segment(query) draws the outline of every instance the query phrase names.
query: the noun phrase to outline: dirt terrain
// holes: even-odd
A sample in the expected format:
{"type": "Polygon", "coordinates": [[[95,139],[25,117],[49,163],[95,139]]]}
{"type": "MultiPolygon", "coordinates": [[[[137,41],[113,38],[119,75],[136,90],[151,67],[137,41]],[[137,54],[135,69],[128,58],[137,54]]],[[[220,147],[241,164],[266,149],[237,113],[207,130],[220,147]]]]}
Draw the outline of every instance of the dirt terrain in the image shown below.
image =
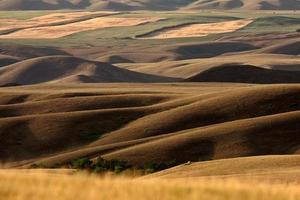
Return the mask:
{"type": "Polygon", "coordinates": [[[146,39],[163,39],[172,38],[193,37],[197,37],[206,36],[210,34],[224,33],[233,32],[251,23],[253,21],[251,20],[238,20],[234,21],[231,21],[218,23],[198,24],[184,25],[177,27],[167,28],[147,34],[141,37],[141,38],[146,39]]]}
{"type": "Polygon", "coordinates": [[[66,17],[66,19],[61,19],[65,15],[56,15],[50,14],[50,16],[39,17],[35,19],[26,21],[25,24],[19,25],[15,24],[15,22],[12,22],[13,25],[9,26],[3,26],[2,31],[8,30],[7,34],[0,35],[0,38],[5,39],[10,38],[14,39],[23,38],[45,39],[58,38],[70,35],[79,32],[97,29],[114,27],[131,26],[135,26],[141,24],[152,22],[162,19],[158,18],[124,18],[98,17],[94,18],[76,22],[70,20],[90,14],[91,13],[82,13],[70,13],[70,16],[66,17]],[[48,23],[56,23],[53,25],[48,26],[48,23]],[[15,28],[15,31],[8,31],[15,28]],[[55,25],[58,23],[63,23],[59,25],[55,25]]]}

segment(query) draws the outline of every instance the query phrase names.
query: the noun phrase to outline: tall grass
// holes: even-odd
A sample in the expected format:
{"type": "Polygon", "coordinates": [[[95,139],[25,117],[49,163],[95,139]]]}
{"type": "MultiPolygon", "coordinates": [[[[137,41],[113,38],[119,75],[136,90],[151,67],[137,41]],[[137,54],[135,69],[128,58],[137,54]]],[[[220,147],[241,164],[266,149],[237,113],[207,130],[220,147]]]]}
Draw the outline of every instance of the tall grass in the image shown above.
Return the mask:
{"type": "Polygon", "coordinates": [[[37,173],[0,172],[0,199],[11,200],[80,200],[93,199],[106,200],[122,199],[127,200],[176,200],[187,199],[196,200],[205,199],[214,200],[224,200],[228,199],[233,200],[296,200],[300,199],[300,185],[267,184],[252,182],[247,183],[234,180],[173,180],[151,179],[140,179],[99,177],[90,175],[71,175],[56,173],[55,174],[37,173]]]}

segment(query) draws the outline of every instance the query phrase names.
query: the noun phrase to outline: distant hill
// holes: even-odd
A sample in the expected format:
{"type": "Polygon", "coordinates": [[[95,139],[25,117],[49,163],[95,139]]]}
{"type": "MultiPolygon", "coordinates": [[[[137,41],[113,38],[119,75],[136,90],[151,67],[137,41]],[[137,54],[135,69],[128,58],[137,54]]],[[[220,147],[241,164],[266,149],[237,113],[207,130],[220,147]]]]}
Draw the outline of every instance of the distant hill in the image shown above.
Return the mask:
{"type": "Polygon", "coordinates": [[[187,8],[192,9],[226,9],[224,10],[231,9],[236,9],[257,10],[299,10],[300,8],[300,1],[298,0],[198,0],[187,7],[187,8]]]}
{"type": "Polygon", "coordinates": [[[224,64],[224,65],[213,67],[187,79],[186,81],[197,82],[222,82],[253,83],[259,83],[263,84],[278,83],[300,83],[300,71],[288,71],[282,70],[266,69],[250,65],[230,64],[224,64]]]}
{"type": "Polygon", "coordinates": [[[70,56],[47,56],[45,57],[41,57],[30,59],[12,64],[1,68],[0,71],[0,85],[14,84],[21,85],[33,84],[49,82],[78,83],[114,82],[162,82],[174,80],[153,75],[148,75],[119,68],[106,63],[90,61],[70,56]]]}
{"type": "Polygon", "coordinates": [[[0,10],[44,10],[67,9],[79,9],[102,10],[173,10],[189,4],[194,2],[194,0],[136,0],[138,1],[130,0],[70,0],[0,0],[0,10]]]}
{"type": "Polygon", "coordinates": [[[43,0],[1,0],[0,3],[0,9],[3,10],[53,10],[58,9],[75,8],[71,2],[72,1],[66,0],[51,0],[47,1],[43,0]]]}
{"type": "Polygon", "coordinates": [[[238,9],[261,10],[300,10],[300,0],[0,0],[0,10],[45,10],[68,9],[78,9],[101,10],[116,10],[120,11],[125,10],[165,10],[188,9],[238,9]]]}

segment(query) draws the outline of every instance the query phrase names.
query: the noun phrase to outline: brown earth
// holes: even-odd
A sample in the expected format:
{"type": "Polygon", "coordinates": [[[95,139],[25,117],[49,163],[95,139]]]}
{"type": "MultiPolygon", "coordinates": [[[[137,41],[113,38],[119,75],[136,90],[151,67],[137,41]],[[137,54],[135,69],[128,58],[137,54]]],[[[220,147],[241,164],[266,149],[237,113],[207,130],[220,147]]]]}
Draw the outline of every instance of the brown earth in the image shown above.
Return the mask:
{"type": "Polygon", "coordinates": [[[142,36],[139,38],[146,39],[164,39],[173,38],[194,37],[201,37],[206,36],[211,34],[226,33],[233,32],[246,26],[253,22],[249,19],[242,19],[244,20],[240,20],[221,22],[216,23],[198,24],[182,25],[175,27],[169,28],[165,28],[142,36]]]}
{"type": "Polygon", "coordinates": [[[3,67],[0,70],[0,85],[14,84],[21,85],[33,84],[50,82],[79,83],[111,82],[163,82],[176,81],[176,79],[172,78],[161,77],[153,75],[148,75],[119,68],[109,64],[100,62],[90,61],[70,56],[46,56],[26,60],[3,67]]]}
{"type": "MultiPolygon", "coordinates": [[[[41,26],[33,27],[34,28],[21,27],[21,30],[14,31],[11,33],[0,35],[0,38],[5,39],[18,38],[47,39],[51,39],[58,38],[70,35],[79,32],[104,28],[123,26],[135,26],[137,25],[161,20],[161,18],[121,18],[113,17],[115,18],[109,17],[100,17],[77,22],[64,24],[64,25],[41,26]]],[[[46,21],[42,20],[43,23],[46,23],[46,21]]],[[[10,27],[7,28],[11,29],[10,27]]]]}
{"type": "Polygon", "coordinates": [[[299,85],[281,85],[259,86],[251,85],[229,84],[123,84],[119,84],[56,85],[42,85],[5,88],[0,89],[1,116],[0,123],[1,143],[0,158],[8,166],[30,166],[33,162],[49,166],[83,157],[93,157],[101,155],[108,159],[116,159],[125,160],[135,165],[142,165],[146,163],[175,162],[179,164],[189,161],[200,161],[249,156],[299,154],[299,106],[298,102],[300,91],[299,85]]]}

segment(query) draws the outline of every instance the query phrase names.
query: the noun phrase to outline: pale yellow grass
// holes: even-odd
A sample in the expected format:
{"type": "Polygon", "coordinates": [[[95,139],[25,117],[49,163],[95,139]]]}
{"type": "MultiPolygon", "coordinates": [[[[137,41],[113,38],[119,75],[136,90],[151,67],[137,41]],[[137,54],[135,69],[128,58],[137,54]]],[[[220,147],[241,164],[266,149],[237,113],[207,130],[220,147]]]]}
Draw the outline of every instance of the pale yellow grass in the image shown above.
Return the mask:
{"type": "Polygon", "coordinates": [[[95,176],[81,175],[69,175],[57,174],[9,172],[5,171],[0,173],[0,199],[11,200],[25,200],[29,199],[34,200],[72,200],[101,199],[148,200],[152,199],[163,200],[180,200],[184,199],[197,200],[201,199],[218,200],[223,200],[227,199],[236,200],[300,200],[300,187],[297,185],[264,184],[255,182],[241,182],[234,180],[219,180],[215,179],[205,180],[174,180],[152,179],[109,178],[103,178],[95,176]]]}
{"type": "Polygon", "coordinates": [[[65,24],[67,25],[49,26],[30,28],[23,29],[12,33],[11,34],[1,35],[0,38],[26,38],[45,39],[49,39],[58,38],[73,34],[79,32],[97,29],[104,28],[112,27],[129,26],[133,26],[160,20],[161,18],[152,17],[138,18],[133,18],[101,17],[83,21],[75,23],[65,24]]]}
{"type": "Polygon", "coordinates": [[[66,13],[54,13],[41,16],[33,18],[27,20],[7,19],[0,19],[0,31],[23,28],[33,27],[45,25],[52,23],[58,23],[73,20],[78,19],[82,17],[87,16],[94,14],[101,14],[99,13],[108,14],[112,14],[115,12],[68,12],[66,13]]]}
{"type": "Polygon", "coordinates": [[[201,37],[209,35],[209,34],[226,33],[235,31],[251,23],[253,20],[248,19],[244,19],[242,20],[238,20],[222,22],[215,23],[201,24],[194,24],[163,29],[163,30],[156,32],[146,37],[143,38],[148,39],[160,39],[173,38],[194,37],[201,37]]]}

